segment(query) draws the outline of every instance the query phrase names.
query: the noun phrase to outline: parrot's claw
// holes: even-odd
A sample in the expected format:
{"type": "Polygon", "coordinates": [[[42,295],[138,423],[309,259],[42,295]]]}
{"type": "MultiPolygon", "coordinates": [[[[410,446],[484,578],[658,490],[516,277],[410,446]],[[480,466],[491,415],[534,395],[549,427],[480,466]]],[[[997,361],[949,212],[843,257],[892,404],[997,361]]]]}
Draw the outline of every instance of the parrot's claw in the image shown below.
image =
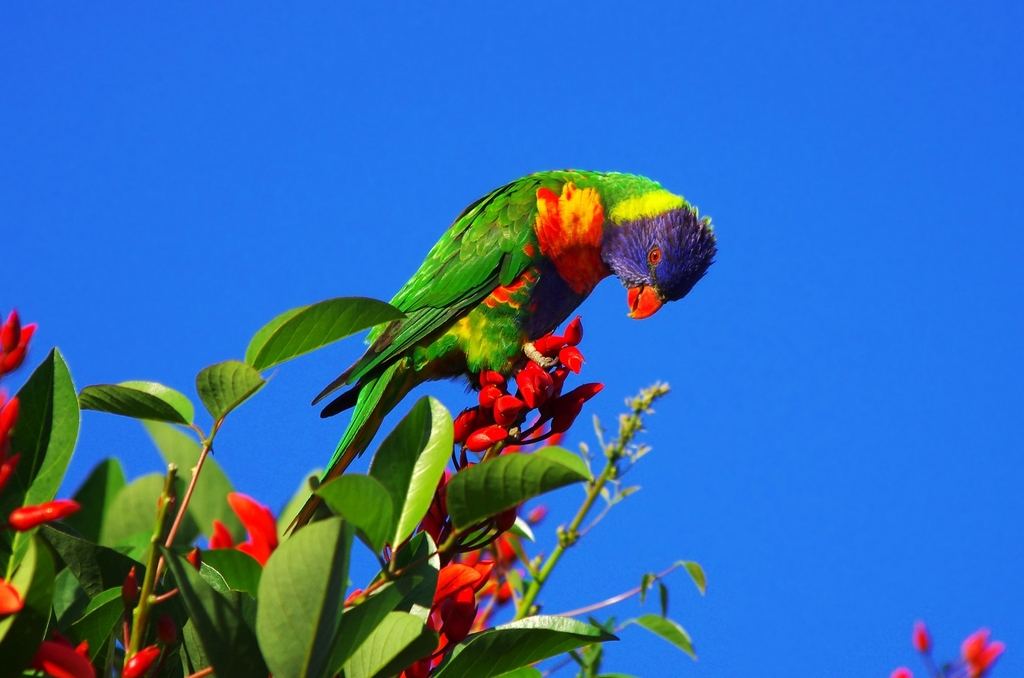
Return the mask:
{"type": "Polygon", "coordinates": [[[526,356],[542,368],[547,369],[553,366],[557,363],[557,359],[545,356],[537,350],[532,342],[528,342],[523,346],[523,350],[526,356]]]}

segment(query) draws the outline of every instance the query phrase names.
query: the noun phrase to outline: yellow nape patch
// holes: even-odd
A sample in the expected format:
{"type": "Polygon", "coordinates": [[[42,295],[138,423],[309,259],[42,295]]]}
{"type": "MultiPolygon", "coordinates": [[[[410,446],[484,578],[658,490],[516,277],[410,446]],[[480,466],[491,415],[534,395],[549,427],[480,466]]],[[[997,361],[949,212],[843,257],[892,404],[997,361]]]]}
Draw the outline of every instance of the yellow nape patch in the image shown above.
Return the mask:
{"type": "Polygon", "coordinates": [[[618,223],[631,221],[642,218],[655,216],[664,212],[684,206],[686,202],[682,197],[662,189],[649,192],[642,195],[627,199],[615,205],[611,212],[611,219],[618,223]]]}

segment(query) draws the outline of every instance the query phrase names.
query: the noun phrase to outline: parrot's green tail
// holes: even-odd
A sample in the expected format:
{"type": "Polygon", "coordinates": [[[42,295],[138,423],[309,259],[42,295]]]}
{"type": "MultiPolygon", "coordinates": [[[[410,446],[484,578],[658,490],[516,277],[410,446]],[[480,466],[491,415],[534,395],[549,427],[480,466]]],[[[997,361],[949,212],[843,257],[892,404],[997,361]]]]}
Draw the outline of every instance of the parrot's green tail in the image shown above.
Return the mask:
{"type": "MultiPolygon", "coordinates": [[[[342,475],[353,460],[367,448],[379,429],[384,418],[420,381],[416,372],[408,367],[408,358],[393,363],[378,375],[356,386],[353,390],[358,393],[351,419],[332,457],[320,479],[321,483],[342,475]]],[[[289,531],[293,532],[312,521],[322,509],[322,500],[314,495],[309,498],[289,526],[289,531]]]]}

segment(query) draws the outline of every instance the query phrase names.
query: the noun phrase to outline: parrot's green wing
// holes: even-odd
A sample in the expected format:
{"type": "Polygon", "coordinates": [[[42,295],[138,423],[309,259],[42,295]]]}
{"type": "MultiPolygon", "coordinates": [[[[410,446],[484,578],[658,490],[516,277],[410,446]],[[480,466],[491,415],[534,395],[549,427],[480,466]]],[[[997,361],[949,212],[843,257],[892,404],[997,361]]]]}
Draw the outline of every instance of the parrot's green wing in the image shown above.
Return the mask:
{"type": "Polygon", "coordinates": [[[533,240],[533,223],[536,212],[536,192],[542,185],[558,191],[562,182],[561,173],[542,173],[525,177],[493,191],[466,208],[430,252],[419,269],[392,299],[391,303],[406,314],[405,318],[391,323],[370,335],[371,345],[365,355],[316,397],[315,403],[341,386],[378,372],[418,343],[465,315],[484,299],[495,287],[513,282],[528,266],[532,259],[528,246],[533,240]]]}

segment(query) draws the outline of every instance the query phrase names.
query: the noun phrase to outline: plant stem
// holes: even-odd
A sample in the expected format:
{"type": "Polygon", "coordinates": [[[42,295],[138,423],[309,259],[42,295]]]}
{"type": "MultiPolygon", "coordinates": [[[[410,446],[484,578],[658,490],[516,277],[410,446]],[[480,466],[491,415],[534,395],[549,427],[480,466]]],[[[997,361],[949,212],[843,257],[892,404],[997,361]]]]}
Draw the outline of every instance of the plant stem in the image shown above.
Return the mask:
{"type": "Polygon", "coordinates": [[[156,520],[147,555],[145,574],[139,596],[139,601],[134,611],[131,635],[125,655],[125,663],[138,652],[144,639],[149,615],[153,603],[152,596],[158,576],[160,556],[157,546],[161,541],[168,508],[173,500],[174,484],[177,473],[177,467],[172,464],[168,466],[164,487],[159,499],[156,520]]]}
{"type": "MultiPolygon", "coordinates": [[[[637,586],[633,588],[598,602],[586,606],[561,613],[557,616],[573,617],[596,611],[623,601],[638,594],[643,590],[643,586],[637,586]]],[[[680,567],[682,567],[682,563],[677,563],[655,575],[648,586],[666,577],[680,567]]]]}
{"type": "Polygon", "coordinates": [[[651,412],[652,403],[669,392],[669,386],[659,383],[644,389],[635,397],[627,400],[630,411],[620,416],[618,438],[610,443],[602,445],[606,460],[605,466],[600,474],[588,484],[586,497],[567,528],[559,531],[558,543],[530,582],[516,610],[516,620],[536,613],[536,598],[566,551],[577,543],[581,537],[580,528],[605,486],[620,475],[619,462],[625,458],[631,461],[636,459],[630,452],[630,447],[635,437],[643,428],[643,415],[651,412]]]}

